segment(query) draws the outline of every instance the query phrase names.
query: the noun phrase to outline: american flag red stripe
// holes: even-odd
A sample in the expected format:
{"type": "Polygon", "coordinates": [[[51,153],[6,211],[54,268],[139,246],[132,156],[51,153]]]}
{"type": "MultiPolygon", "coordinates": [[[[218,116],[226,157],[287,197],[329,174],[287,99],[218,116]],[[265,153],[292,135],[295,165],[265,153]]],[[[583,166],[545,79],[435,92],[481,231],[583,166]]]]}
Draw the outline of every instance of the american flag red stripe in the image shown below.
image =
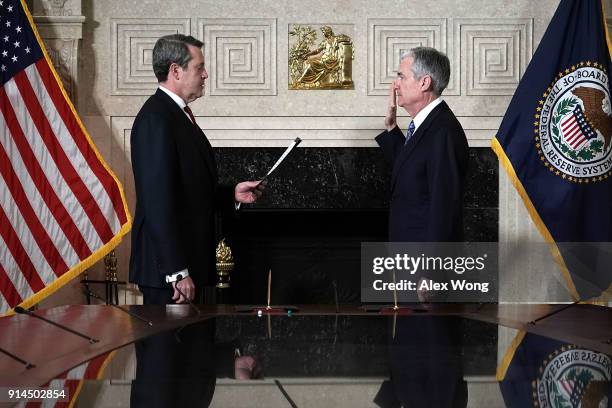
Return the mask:
{"type": "MultiPolygon", "coordinates": [[[[66,153],[58,141],[58,135],[54,132],[33,91],[29,81],[24,71],[14,77],[15,82],[25,105],[31,118],[38,118],[33,121],[48,150],[53,153],[52,156],[58,169],[70,187],[79,203],[82,205],[93,224],[98,234],[104,242],[108,241],[113,235],[111,228],[99,207],[97,202],[72,164],[71,159],[66,153]]],[[[59,134],[61,138],[67,136],[59,134]]]]}
{"type": "Polygon", "coordinates": [[[59,288],[102,257],[119,242],[132,226],[122,188],[97,151],[60,84],[23,2],[16,0],[0,1],[0,49],[0,303],[0,315],[19,305],[28,307],[59,288]]]}
{"type": "MultiPolygon", "coordinates": [[[[11,268],[6,268],[7,271],[18,272],[27,282],[32,291],[35,292],[42,290],[45,286],[29,256],[21,241],[17,235],[3,209],[0,206],[0,233],[8,251],[12,256],[16,265],[11,268]]],[[[8,255],[4,255],[3,260],[10,265],[8,255]]],[[[17,281],[11,276],[11,282],[17,281]]]]}
{"type": "Polygon", "coordinates": [[[19,294],[13,283],[9,278],[5,270],[0,263],[0,299],[5,302],[16,304],[20,303],[23,300],[19,294]]]}
{"type": "Polygon", "coordinates": [[[29,192],[28,197],[30,202],[39,204],[37,208],[40,213],[39,218],[45,221],[48,230],[54,231],[53,226],[48,224],[58,223],[63,233],[58,239],[64,252],[73,246],[80,249],[77,251],[82,257],[92,253],[82,238],[77,229],[73,228],[72,219],[58,197],[39,164],[32,149],[15,118],[15,114],[11,106],[8,102],[8,98],[4,98],[4,89],[0,88],[0,105],[3,116],[0,116],[0,129],[4,128],[5,132],[10,133],[13,137],[0,141],[0,146],[4,152],[8,154],[8,159],[2,161],[14,170],[11,178],[4,177],[8,180],[15,180],[14,185],[19,185],[29,192]],[[3,125],[3,118],[8,118],[13,125],[9,128],[3,125]],[[66,241],[72,244],[71,246],[65,245],[66,241]]]}
{"type": "Polygon", "coordinates": [[[19,174],[20,184],[27,190],[29,190],[28,199],[34,202],[38,200],[44,201],[45,205],[43,208],[47,208],[55,221],[63,232],[65,237],[73,248],[82,259],[89,256],[91,252],[65,207],[60,201],[55,192],[44,176],[28,144],[24,142],[22,146],[26,147],[21,155],[13,154],[7,154],[6,149],[16,150],[16,146],[12,143],[3,148],[0,143],[0,154],[7,156],[0,158],[0,161],[4,163],[6,167],[13,169],[19,169],[19,174]],[[27,167],[20,156],[27,156],[31,165],[27,167]]]}
{"type": "Polygon", "coordinates": [[[578,149],[584,145],[587,141],[586,137],[583,134],[577,122],[575,114],[571,114],[569,118],[565,119],[562,123],[562,130],[564,137],[573,149],[578,149]]]}
{"type": "MultiPolygon", "coordinates": [[[[13,137],[6,140],[6,144],[15,144],[18,151],[12,154],[13,166],[19,168],[22,179],[28,172],[36,185],[38,191],[45,199],[47,207],[59,213],[56,215],[66,222],[70,220],[80,219],[82,224],[90,222],[85,213],[73,204],[71,214],[66,218],[62,212],[61,207],[70,208],[70,202],[77,202],[68,186],[61,176],[58,169],[49,162],[53,161],[44,157],[41,161],[46,164],[45,169],[39,162],[44,147],[42,141],[38,138],[38,143],[30,142],[19,125],[14,111],[8,98],[4,98],[5,92],[3,87],[0,91],[0,105],[2,112],[12,126],[6,130],[13,137]],[[22,161],[24,166],[22,170],[14,161],[22,161]],[[61,183],[65,183],[65,188],[59,188],[61,183]],[[34,152],[33,148],[39,150],[38,155],[34,152]],[[57,195],[61,194],[61,200],[57,195]]],[[[77,232],[73,239],[78,240],[83,238],[82,234],[77,232]]],[[[88,229],[87,225],[80,230],[88,229]]],[[[91,253],[91,249],[86,252],[91,253]]]]}
{"type": "MultiPolygon", "coordinates": [[[[67,269],[67,265],[54,245],[37,216],[31,204],[27,198],[23,186],[19,183],[11,183],[8,187],[8,191],[10,192],[26,223],[34,239],[40,248],[47,261],[57,276],[63,271],[67,269]]],[[[0,175],[5,180],[13,180],[18,178],[10,164],[10,160],[3,148],[0,148],[0,175]]],[[[12,220],[13,228],[15,228],[16,220],[12,220]]]]}
{"type": "Polygon", "coordinates": [[[89,144],[82,129],[78,124],[74,115],[69,105],[61,92],[61,88],[52,86],[54,79],[52,71],[46,61],[41,60],[35,64],[42,82],[43,82],[50,99],[52,100],[63,122],[67,124],[68,129],[76,144],[92,170],[106,191],[109,197],[111,197],[115,212],[119,217],[120,224],[124,224],[127,220],[127,215],[121,206],[121,194],[117,184],[104,168],[102,164],[89,144]]]}

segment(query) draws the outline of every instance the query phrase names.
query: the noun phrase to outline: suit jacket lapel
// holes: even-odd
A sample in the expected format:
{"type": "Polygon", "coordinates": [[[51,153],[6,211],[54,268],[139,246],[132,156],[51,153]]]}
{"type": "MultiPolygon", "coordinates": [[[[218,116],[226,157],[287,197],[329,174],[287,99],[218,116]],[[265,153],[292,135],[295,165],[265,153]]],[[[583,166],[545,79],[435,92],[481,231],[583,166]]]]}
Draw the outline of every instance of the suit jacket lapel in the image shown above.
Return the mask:
{"type": "Polygon", "coordinates": [[[194,137],[199,150],[210,172],[211,176],[216,184],[218,178],[216,164],[214,156],[213,148],[201,129],[193,124],[182,109],[164,92],[158,89],[155,94],[167,103],[168,107],[179,120],[184,121],[184,128],[189,130],[192,137],[194,137]]]}
{"type": "Polygon", "coordinates": [[[422,124],[418,128],[412,137],[404,147],[398,156],[394,164],[391,181],[392,189],[395,185],[400,169],[424,136],[430,126],[434,123],[435,119],[443,109],[448,109],[445,101],[443,101],[433,109],[422,124]]]}

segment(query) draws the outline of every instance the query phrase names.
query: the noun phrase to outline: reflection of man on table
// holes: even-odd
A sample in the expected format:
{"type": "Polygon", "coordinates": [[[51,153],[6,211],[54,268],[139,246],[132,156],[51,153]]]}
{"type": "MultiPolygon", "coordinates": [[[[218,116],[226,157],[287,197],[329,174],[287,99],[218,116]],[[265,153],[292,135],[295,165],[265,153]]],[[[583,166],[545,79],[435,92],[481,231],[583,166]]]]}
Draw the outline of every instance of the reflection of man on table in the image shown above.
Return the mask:
{"type": "MultiPolygon", "coordinates": [[[[462,211],[464,186],[468,157],[468,144],[462,127],[448,106],[440,97],[449,80],[450,64],[446,56],[432,48],[418,47],[402,56],[397,78],[390,87],[388,111],[385,120],[386,131],[380,134],[376,139],[388,161],[393,165],[389,222],[389,242],[440,242],[461,241],[463,237],[463,224],[462,211]],[[405,138],[396,123],[396,105],[405,109],[412,119],[405,138]]],[[[446,317],[409,317],[398,319],[395,339],[390,340],[391,387],[396,401],[407,407],[465,407],[467,402],[467,389],[464,381],[461,360],[461,333],[459,322],[446,317]]],[[[428,292],[419,292],[420,301],[430,300],[428,292]]]]}
{"type": "MultiPolygon", "coordinates": [[[[137,283],[143,295],[144,304],[204,303],[203,290],[205,286],[215,284],[215,249],[214,212],[221,207],[231,207],[234,202],[253,203],[261,193],[257,182],[243,182],[232,188],[217,185],[217,169],[212,147],[198,125],[188,104],[203,96],[205,81],[208,77],[201,48],[203,43],[190,36],[177,34],[163,37],[156,42],[152,55],[153,68],[160,87],[145,103],[135,119],[131,135],[131,154],[137,200],[132,238],[130,266],[130,281],[137,283]]],[[[174,333],[163,333],[137,344],[137,377],[132,386],[131,406],[206,406],[210,401],[214,387],[214,364],[212,351],[214,324],[196,324],[174,333]]]]}

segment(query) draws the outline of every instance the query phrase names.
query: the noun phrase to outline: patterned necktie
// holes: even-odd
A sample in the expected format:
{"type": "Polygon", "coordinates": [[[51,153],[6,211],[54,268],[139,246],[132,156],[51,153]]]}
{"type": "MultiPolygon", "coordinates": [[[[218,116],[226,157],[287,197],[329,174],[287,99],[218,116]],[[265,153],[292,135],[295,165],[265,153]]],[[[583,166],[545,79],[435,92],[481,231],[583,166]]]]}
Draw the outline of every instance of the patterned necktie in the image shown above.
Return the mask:
{"type": "Polygon", "coordinates": [[[189,116],[193,124],[197,126],[197,124],[194,116],[192,111],[189,106],[185,106],[184,109],[184,110],[189,116]]]}
{"type": "Polygon", "coordinates": [[[414,121],[411,121],[408,128],[408,132],[406,137],[404,145],[407,145],[408,142],[412,137],[415,131],[415,126],[414,121]]]}

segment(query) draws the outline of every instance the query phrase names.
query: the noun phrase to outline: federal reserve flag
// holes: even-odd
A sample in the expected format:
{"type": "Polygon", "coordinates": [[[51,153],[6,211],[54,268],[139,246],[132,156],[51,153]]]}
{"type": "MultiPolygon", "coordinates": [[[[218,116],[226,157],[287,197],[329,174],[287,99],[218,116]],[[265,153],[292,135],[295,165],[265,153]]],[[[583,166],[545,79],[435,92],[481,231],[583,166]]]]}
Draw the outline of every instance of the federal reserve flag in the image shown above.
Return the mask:
{"type": "Polygon", "coordinates": [[[570,294],[576,299],[584,300],[599,296],[610,288],[612,280],[612,252],[609,247],[612,237],[612,114],[610,102],[610,48],[601,0],[562,0],[545,33],[514,95],[492,146],[521,196],[533,220],[544,237],[550,243],[570,294]]]}
{"type": "Polygon", "coordinates": [[[92,142],[61,85],[25,5],[18,0],[0,0],[0,181],[0,316],[18,305],[29,307],[67,282],[109,252],[130,229],[131,221],[120,184],[104,162],[92,142]]]}
{"type": "MultiPolygon", "coordinates": [[[[540,232],[549,243],[564,276],[569,293],[575,300],[587,300],[609,291],[612,280],[612,252],[609,245],[612,240],[612,115],[610,104],[610,46],[601,0],[562,0],[545,33],[516,91],[492,145],[540,232]]],[[[498,378],[507,407],[607,407],[609,402],[612,367],[610,356],[522,331],[515,339],[498,369],[498,378]]]]}

